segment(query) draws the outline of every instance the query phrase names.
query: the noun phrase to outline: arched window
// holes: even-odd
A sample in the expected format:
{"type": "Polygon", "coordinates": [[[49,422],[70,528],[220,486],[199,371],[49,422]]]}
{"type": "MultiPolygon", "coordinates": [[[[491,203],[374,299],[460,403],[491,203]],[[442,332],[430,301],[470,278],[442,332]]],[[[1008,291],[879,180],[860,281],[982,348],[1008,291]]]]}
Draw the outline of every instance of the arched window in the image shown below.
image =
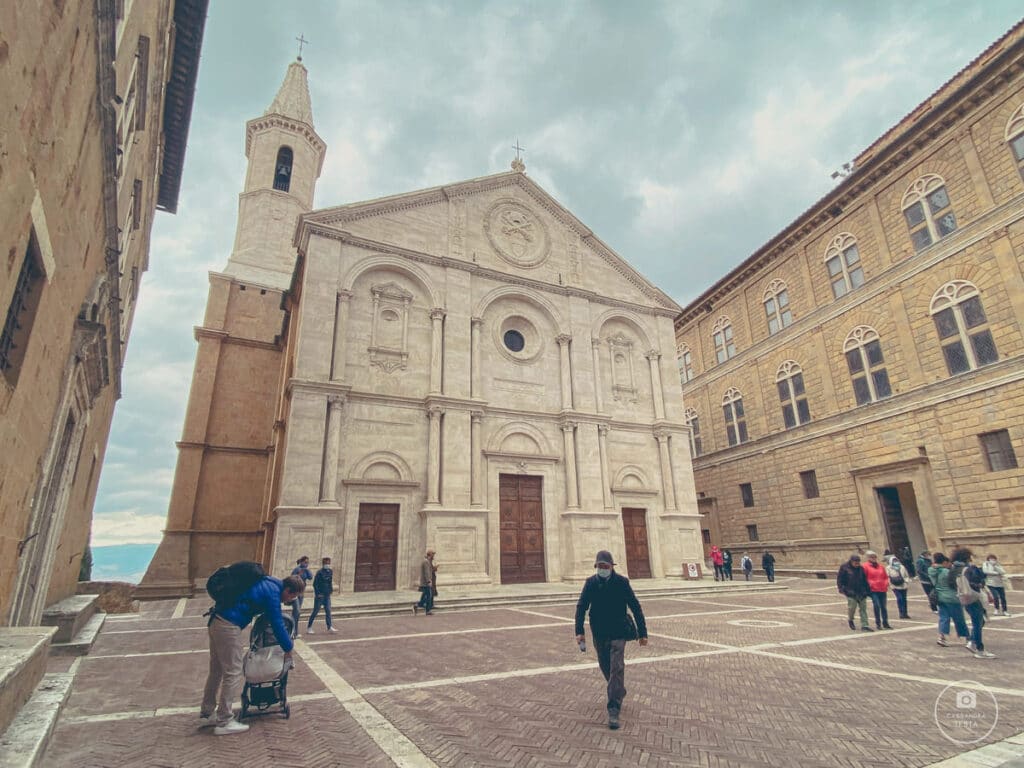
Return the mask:
{"type": "Polygon", "coordinates": [[[931,299],[930,311],[936,326],[949,374],[954,375],[998,361],[998,353],[991,333],[978,290],[973,284],[964,280],[955,280],[943,285],[931,299]]]}
{"type": "Polygon", "coordinates": [[[685,422],[690,428],[690,437],[691,457],[697,457],[702,455],[702,439],[700,433],[699,417],[697,411],[693,408],[687,408],[685,412],[685,422]]]}
{"type": "Polygon", "coordinates": [[[787,284],[782,279],[775,279],[770,284],[763,295],[763,302],[767,318],[769,334],[775,334],[780,330],[792,324],[793,319],[789,304],[787,284]]]}
{"type": "Polygon", "coordinates": [[[1024,178],[1024,104],[1022,104],[1013,114],[1007,123],[1005,131],[1005,139],[1008,143],[1012,152],[1020,173],[1024,178]]]}
{"type": "Polygon", "coordinates": [[[682,344],[677,347],[677,360],[680,379],[680,383],[684,385],[693,379],[692,354],[687,344],[682,344]]]}
{"type": "Polygon", "coordinates": [[[826,251],[824,259],[835,298],[839,298],[864,284],[864,276],[856,240],[851,233],[840,233],[830,244],[826,251]]]}
{"type": "Polygon", "coordinates": [[[278,151],[275,169],[273,188],[280,191],[288,192],[290,188],[290,183],[292,170],[293,154],[291,148],[283,145],[278,151]]]}
{"type": "Polygon", "coordinates": [[[723,316],[716,321],[713,327],[713,339],[716,351],[717,362],[722,363],[733,357],[736,353],[731,322],[727,317],[723,316]]]}
{"type": "Polygon", "coordinates": [[[915,251],[919,251],[956,230],[957,226],[956,219],[945,186],[945,182],[940,176],[929,174],[918,179],[909,187],[903,198],[901,207],[910,231],[911,238],[915,251]]]}
{"type": "Polygon", "coordinates": [[[861,405],[889,397],[891,390],[878,333],[870,326],[858,326],[849,334],[844,342],[843,348],[852,382],[857,405],[861,405]]]}
{"type": "Polygon", "coordinates": [[[727,432],[728,445],[733,446],[749,441],[741,393],[735,388],[731,388],[726,391],[722,402],[727,432]]]}
{"type": "Polygon", "coordinates": [[[787,429],[807,423],[811,420],[800,364],[788,359],[777,369],[776,382],[782,408],[784,423],[787,429]]]}

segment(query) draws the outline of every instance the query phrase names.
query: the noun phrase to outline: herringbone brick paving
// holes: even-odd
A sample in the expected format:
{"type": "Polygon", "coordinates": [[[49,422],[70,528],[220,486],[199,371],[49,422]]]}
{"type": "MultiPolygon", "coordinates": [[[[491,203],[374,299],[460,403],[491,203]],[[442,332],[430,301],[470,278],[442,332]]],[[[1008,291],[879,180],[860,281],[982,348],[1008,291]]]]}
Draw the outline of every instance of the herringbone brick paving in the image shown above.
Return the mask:
{"type": "MultiPolygon", "coordinates": [[[[621,731],[609,732],[604,723],[603,683],[591,652],[580,654],[572,639],[573,603],[455,612],[438,611],[434,616],[372,617],[337,621],[338,634],[304,637],[314,652],[352,686],[433,764],[443,766],[794,766],[798,768],[930,765],[964,749],[945,740],[933,721],[933,707],[944,682],[967,678],[1007,691],[999,693],[1000,723],[983,744],[1009,736],[1024,718],[1024,674],[1015,662],[1024,647],[1024,619],[995,620],[986,630],[987,644],[1000,658],[981,662],[961,648],[939,648],[923,596],[911,602],[911,614],[927,623],[892,622],[910,631],[864,634],[846,629],[845,603],[828,583],[785,579],[795,590],[643,601],[653,638],[648,649],[630,643],[627,653],[627,695],[621,731]],[[749,621],[782,621],[787,627],[744,626],[749,621]]],[[[90,656],[79,661],[73,690],[44,763],[48,766],[190,766],[236,764],[257,767],[390,765],[400,749],[364,720],[357,722],[334,696],[352,696],[327,685],[299,658],[289,680],[289,696],[311,693],[324,698],[293,702],[291,719],[259,718],[249,733],[221,739],[195,729],[195,709],[206,672],[206,633],[200,616],[209,601],[190,600],[181,613],[178,600],[145,605],[140,619],[109,621],[90,656]]]]}

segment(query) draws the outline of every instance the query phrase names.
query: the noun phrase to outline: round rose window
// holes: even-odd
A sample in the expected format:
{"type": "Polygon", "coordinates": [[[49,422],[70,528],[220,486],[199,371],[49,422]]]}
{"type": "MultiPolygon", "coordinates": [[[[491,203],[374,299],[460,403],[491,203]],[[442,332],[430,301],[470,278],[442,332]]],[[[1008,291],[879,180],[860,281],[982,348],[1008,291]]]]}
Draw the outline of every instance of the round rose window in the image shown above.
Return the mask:
{"type": "Polygon", "coordinates": [[[509,330],[505,332],[503,339],[505,346],[511,351],[517,353],[522,351],[525,345],[525,340],[523,335],[517,330],[509,330]]]}

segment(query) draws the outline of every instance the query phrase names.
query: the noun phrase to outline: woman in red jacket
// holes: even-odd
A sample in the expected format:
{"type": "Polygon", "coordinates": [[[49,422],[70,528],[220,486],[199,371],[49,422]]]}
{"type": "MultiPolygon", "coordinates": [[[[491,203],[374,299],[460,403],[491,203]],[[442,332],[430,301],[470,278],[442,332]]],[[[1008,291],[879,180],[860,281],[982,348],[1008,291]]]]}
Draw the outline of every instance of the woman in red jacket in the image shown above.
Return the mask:
{"type": "Polygon", "coordinates": [[[714,576],[716,581],[725,580],[724,563],[724,556],[717,545],[713,545],[711,548],[710,555],[714,569],[714,576]]]}
{"type": "Polygon", "coordinates": [[[889,578],[885,567],[878,562],[877,554],[869,550],[866,554],[867,561],[863,566],[866,574],[874,610],[876,629],[892,629],[888,621],[887,604],[887,594],[889,586],[889,578]]]}

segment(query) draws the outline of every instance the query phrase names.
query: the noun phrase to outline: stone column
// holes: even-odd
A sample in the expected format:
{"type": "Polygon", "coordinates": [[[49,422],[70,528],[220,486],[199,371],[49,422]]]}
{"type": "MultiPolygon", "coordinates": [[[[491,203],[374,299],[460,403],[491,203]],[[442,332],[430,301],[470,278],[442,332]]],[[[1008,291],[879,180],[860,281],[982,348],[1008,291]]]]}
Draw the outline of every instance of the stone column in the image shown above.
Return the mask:
{"type": "Polygon", "coordinates": [[[346,338],[350,301],[352,294],[349,290],[338,291],[337,298],[333,358],[331,376],[331,381],[343,381],[345,376],[346,338]]]}
{"type": "Polygon", "coordinates": [[[569,410],[573,408],[572,393],[572,387],[570,357],[570,348],[571,336],[564,334],[560,334],[556,339],[560,349],[561,396],[562,405],[561,406],[563,410],[569,410]]]}
{"type": "Polygon", "coordinates": [[[603,395],[601,378],[600,353],[601,342],[599,338],[592,338],[593,367],[593,378],[595,390],[595,407],[597,413],[603,413],[603,395]]]}
{"type": "Polygon", "coordinates": [[[321,493],[321,503],[336,504],[336,492],[340,457],[342,430],[342,418],[345,401],[344,396],[335,395],[328,398],[328,431],[324,454],[324,460],[323,477],[321,493]]]}
{"type": "Polygon", "coordinates": [[[471,371],[470,394],[471,398],[478,398],[482,397],[481,383],[481,347],[480,342],[483,322],[483,318],[473,317],[471,320],[471,371]]]}
{"type": "Polygon", "coordinates": [[[441,407],[436,405],[430,405],[427,413],[429,421],[428,454],[427,505],[440,505],[440,461],[441,439],[440,419],[445,410],[441,407]]]}
{"type": "Polygon", "coordinates": [[[432,324],[432,334],[430,380],[430,392],[439,394],[442,390],[442,359],[443,337],[443,319],[445,315],[443,308],[433,308],[430,313],[432,324]]]}
{"type": "Polygon", "coordinates": [[[478,506],[483,505],[481,476],[482,464],[481,428],[483,415],[483,411],[471,411],[471,443],[470,470],[471,474],[470,485],[471,506],[478,506]]]}
{"type": "Polygon", "coordinates": [[[567,508],[572,509],[579,509],[577,478],[576,453],[575,448],[574,433],[576,422],[565,422],[560,426],[563,432],[564,454],[565,472],[567,499],[567,508]]]}
{"type": "Polygon", "coordinates": [[[610,427],[606,424],[598,424],[598,437],[603,500],[603,504],[606,511],[611,511],[614,507],[610,484],[611,484],[611,479],[609,475],[609,469],[607,447],[607,434],[610,427]]]}
{"type": "Polygon", "coordinates": [[[660,362],[661,354],[656,350],[651,350],[645,355],[649,363],[653,402],[654,404],[654,415],[655,419],[660,420],[665,418],[665,412],[664,393],[661,379],[660,368],[660,362]]]}
{"type": "Polygon", "coordinates": [[[658,443],[663,490],[666,512],[673,512],[677,511],[671,458],[668,446],[669,433],[664,430],[656,430],[654,435],[658,443]]]}

